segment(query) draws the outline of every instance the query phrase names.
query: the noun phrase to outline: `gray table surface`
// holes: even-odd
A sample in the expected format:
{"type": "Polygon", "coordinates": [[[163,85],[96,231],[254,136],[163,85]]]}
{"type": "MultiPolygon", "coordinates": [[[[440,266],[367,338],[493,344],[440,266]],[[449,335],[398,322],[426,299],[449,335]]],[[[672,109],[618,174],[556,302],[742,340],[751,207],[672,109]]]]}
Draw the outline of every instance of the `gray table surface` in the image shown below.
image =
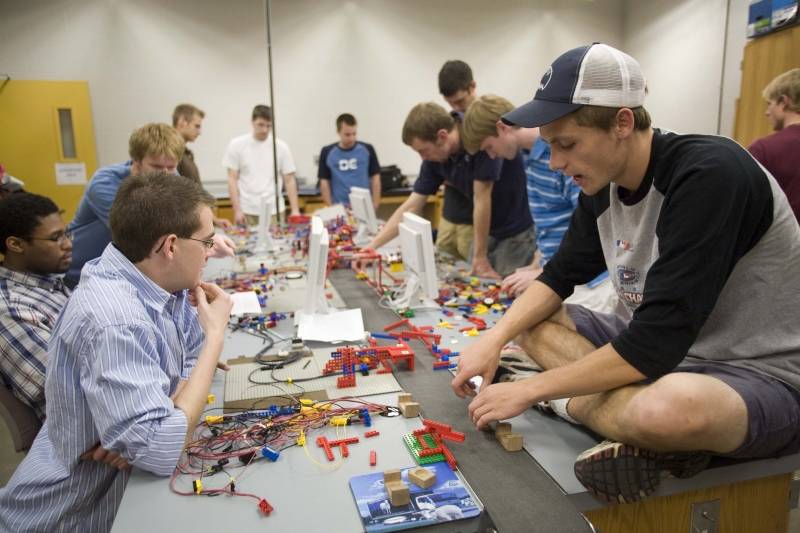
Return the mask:
{"type": "MultiPolygon", "coordinates": [[[[256,493],[268,499],[276,511],[269,517],[259,516],[253,499],[225,497],[182,497],[171,492],[168,480],[136,469],[132,473],[112,530],[121,533],[146,530],[150,533],[207,530],[225,531],[267,529],[272,531],[353,532],[362,530],[357,510],[347,483],[350,477],[367,472],[369,449],[377,449],[380,470],[412,466],[413,462],[401,442],[401,435],[420,426],[420,419],[380,418],[374,427],[381,432],[380,442],[360,443],[351,447],[351,456],[335,471],[325,471],[313,464],[298,447],[287,449],[276,463],[254,464],[237,484],[240,490],[256,493]]],[[[468,419],[465,401],[454,396],[449,387],[450,373],[432,370],[432,358],[422,344],[413,342],[418,362],[414,372],[396,372],[397,381],[421,403],[424,416],[446,422],[467,434],[466,442],[450,446],[459,463],[459,469],[486,508],[480,518],[425,528],[426,531],[583,532],[592,530],[562,490],[528,453],[505,453],[491,434],[476,431],[468,419]]],[[[398,318],[393,312],[377,307],[375,295],[348,270],[332,272],[331,279],[348,308],[362,308],[366,330],[377,331],[398,318]]],[[[261,339],[239,332],[229,334],[221,359],[225,360],[257,352],[262,346],[261,339]]],[[[210,388],[218,400],[212,407],[221,407],[224,389],[224,376],[218,371],[210,388]]],[[[274,331],[278,336],[289,338],[292,333],[291,320],[284,320],[274,331]]],[[[219,261],[209,265],[207,277],[231,267],[229,263],[219,261]]],[[[377,403],[395,404],[396,394],[369,397],[377,403]]],[[[189,481],[184,478],[182,490],[189,488],[189,481]]]]}

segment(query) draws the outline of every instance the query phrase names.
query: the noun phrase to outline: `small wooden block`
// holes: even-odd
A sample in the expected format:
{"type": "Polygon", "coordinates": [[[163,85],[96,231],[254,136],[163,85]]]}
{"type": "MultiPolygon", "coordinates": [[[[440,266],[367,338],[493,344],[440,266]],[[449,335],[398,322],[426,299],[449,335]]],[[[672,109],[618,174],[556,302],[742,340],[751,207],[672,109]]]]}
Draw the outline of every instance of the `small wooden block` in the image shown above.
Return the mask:
{"type": "Polygon", "coordinates": [[[496,426],[494,431],[497,438],[499,439],[501,435],[511,433],[512,429],[512,424],[507,422],[497,422],[496,426]]]}
{"type": "Polygon", "coordinates": [[[401,477],[401,472],[398,468],[393,470],[388,470],[383,472],[384,480],[385,485],[392,482],[401,482],[402,478],[401,477]]]}
{"type": "Polygon", "coordinates": [[[404,417],[409,418],[413,418],[419,416],[419,412],[420,404],[416,402],[404,402],[399,404],[399,408],[404,417]]]}
{"type": "Polygon", "coordinates": [[[410,494],[409,487],[401,481],[393,481],[385,485],[386,489],[392,506],[402,506],[410,504],[410,494]]]}
{"type": "Polygon", "coordinates": [[[409,402],[413,401],[413,394],[407,393],[400,393],[402,394],[398,394],[398,398],[397,401],[398,405],[402,403],[409,402]]]}
{"type": "Polygon", "coordinates": [[[423,467],[411,469],[408,473],[408,480],[422,488],[430,488],[436,481],[436,474],[423,467]]]}
{"type": "Polygon", "coordinates": [[[505,450],[511,452],[518,451],[522,449],[523,445],[523,439],[521,434],[511,433],[507,433],[499,436],[498,439],[505,450]]]}

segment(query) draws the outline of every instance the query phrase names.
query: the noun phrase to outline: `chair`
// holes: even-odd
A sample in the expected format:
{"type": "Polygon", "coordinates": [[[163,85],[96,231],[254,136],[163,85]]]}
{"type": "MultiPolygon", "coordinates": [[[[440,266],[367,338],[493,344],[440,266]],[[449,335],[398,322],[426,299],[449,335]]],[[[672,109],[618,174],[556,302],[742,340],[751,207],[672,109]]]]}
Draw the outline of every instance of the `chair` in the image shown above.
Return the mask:
{"type": "Polygon", "coordinates": [[[19,452],[28,450],[32,444],[41,426],[41,422],[37,417],[33,409],[23,403],[14,396],[8,387],[0,382],[0,414],[5,422],[11,435],[15,451],[19,452]]]}

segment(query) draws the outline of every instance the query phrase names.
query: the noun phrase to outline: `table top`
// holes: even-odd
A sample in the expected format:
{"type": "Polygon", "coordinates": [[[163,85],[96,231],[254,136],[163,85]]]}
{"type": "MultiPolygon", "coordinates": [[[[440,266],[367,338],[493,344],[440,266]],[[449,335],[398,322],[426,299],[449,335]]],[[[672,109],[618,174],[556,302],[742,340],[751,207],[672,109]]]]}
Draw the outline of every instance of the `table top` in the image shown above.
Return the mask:
{"type": "MultiPolygon", "coordinates": [[[[369,472],[368,457],[370,449],[378,451],[378,471],[413,466],[413,461],[402,443],[401,435],[421,426],[420,419],[377,417],[374,428],[380,431],[380,437],[351,446],[349,458],[335,470],[323,469],[313,463],[299,446],[284,450],[276,463],[256,462],[237,481],[238,490],[255,493],[267,499],[276,510],[268,517],[260,516],[254,502],[246,498],[216,497],[183,497],[170,492],[169,481],[134,468],[113,527],[115,533],[146,530],[150,533],[191,530],[222,531],[268,528],[273,531],[303,531],[350,532],[362,530],[358,512],[348,486],[349,477],[369,472]]],[[[456,397],[449,388],[450,373],[432,370],[432,358],[420,342],[411,342],[417,354],[417,364],[414,372],[399,371],[395,373],[400,384],[420,402],[423,416],[448,423],[467,434],[466,442],[449,446],[459,463],[459,470],[486,508],[480,518],[427,527],[425,531],[465,531],[586,532],[592,529],[551,476],[526,452],[509,453],[504,451],[492,434],[475,430],[467,416],[467,402],[456,397]]],[[[331,273],[331,280],[348,308],[362,308],[366,330],[377,331],[398,318],[393,312],[379,307],[374,293],[348,269],[331,273]]],[[[229,333],[221,359],[225,360],[260,351],[263,340],[240,332],[229,333]]],[[[212,407],[221,407],[224,389],[224,375],[218,371],[210,388],[218,400],[212,407]]],[[[282,338],[293,334],[291,320],[283,320],[274,331],[282,338]]],[[[369,396],[370,401],[392,405],[396,404],[396,394],[369,396]]],[[[223,263],[210,265],[209,271],[226,267],[223,263]]],[[[311,446],[307,451],[319,458],[318,450],[311,446]]],[[[189,480],[184,478],[182,488],[190,490],[189,480]]],[[[531,409],[531,416],[540,417],[531,409]]]]}

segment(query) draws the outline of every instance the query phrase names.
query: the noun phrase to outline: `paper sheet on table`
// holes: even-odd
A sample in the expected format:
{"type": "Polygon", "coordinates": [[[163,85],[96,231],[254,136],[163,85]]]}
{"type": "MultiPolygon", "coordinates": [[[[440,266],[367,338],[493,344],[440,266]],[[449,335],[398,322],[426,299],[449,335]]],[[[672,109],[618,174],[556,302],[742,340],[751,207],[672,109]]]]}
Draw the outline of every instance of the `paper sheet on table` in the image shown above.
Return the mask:
{"type": "Polygon", "coordinates": [[[352,309],[328,314],[307,314],[300,312],[296,313],[298,327],[298,336],[305,341],[318,341],[327,342],[346,341],[350,342],[363,341],[365,336],[362,314],[360,309],[352,309]]]}
{"type": "Polygon", "coordinates": [[[253,291],[247,292],[237,292],[230,295],[233,302],[233,306],[231,312],[231,316],[240,316],[244,314],[261,314],[262,310],[255,292],[253,291]]]}

